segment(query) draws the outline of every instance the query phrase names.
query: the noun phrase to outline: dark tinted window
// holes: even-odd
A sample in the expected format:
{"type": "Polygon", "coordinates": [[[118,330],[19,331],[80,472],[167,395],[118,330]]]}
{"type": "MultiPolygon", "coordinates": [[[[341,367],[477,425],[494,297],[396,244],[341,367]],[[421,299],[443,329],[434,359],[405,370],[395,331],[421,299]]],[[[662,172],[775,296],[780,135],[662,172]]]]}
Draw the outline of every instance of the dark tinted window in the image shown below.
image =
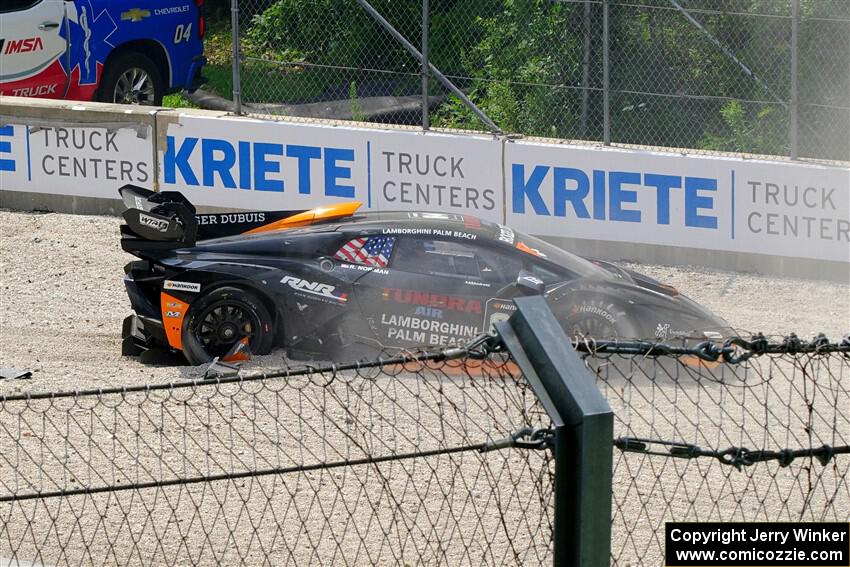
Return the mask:
{"type": "Polygon", "coordinates": [[[425,239],[401,238],[397,243],[392,265],[394,269],[420,274],[478,280],[490,283],[510,282],[515,280],[521,267],[521,261],[517,258],[511,258],[492,250],[461,242],[425,239]]]}
{"type": "MultiPolygon", "coordinates": [[[[565,268],[574,277],[607,276],[607,271],[593,263],[541,239],[521,233],[516,232],[516,248],[533,258],[537,257],[544,260],[543,264],[550,262],[561,268],[565,268]]],[[[555,274],[559,270],[555,269],[555,274]]]]}

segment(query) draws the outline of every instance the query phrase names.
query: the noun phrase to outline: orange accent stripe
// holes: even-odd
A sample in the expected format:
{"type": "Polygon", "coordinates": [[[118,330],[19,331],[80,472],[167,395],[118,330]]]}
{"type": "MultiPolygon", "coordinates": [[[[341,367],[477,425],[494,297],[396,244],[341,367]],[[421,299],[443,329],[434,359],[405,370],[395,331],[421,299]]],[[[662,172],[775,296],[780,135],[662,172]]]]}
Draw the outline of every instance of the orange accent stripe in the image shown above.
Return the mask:
{"type": "Polygon", "coordinates": [[[529,246],[522,242],[518,242],[516,245],[516,248],[524,252],[531,254],[535,256],[541,256],[540,252],[536,249],[529,246]]]}
{"type": "Polygon", "coordinates": [[[250,230],[242,234],[254,234],[309,225],[322,220],[327,220],[347,217],[352,215],[362,206],[362,202],[352,202],[331,205],[326,207],[321,207],[300,213],[250,230]]]}
{"type": "Polygon", "coordinates": [[[673,286],[665,284],[661,284],[661,287],[665,289],[670,295],[675,297],[676,296],[680,295],[679,291],[673,286]]]}
{"type": "Polygon", "coordinates": [[[162,291],[161,296],[161,310],[163,325],[169,345],[175,349],[182,350],[182,326],[189,304],[182,301],[162,291]],[[172,316],[177,313],[177,316],[172,316]]]}

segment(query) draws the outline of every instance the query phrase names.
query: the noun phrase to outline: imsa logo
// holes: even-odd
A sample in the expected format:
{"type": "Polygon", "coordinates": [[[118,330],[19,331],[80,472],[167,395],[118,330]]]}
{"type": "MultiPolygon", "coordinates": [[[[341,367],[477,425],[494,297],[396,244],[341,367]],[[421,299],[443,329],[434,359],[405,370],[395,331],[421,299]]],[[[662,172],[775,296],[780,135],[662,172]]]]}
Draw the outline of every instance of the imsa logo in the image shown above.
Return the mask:
{"type": "Polygon", "coordinates": [[[0,39],[0,53],[7,55],[40,51],[44,49],[43,40],[39,37],[33,37],[16,40],[10,40],[0,39]]]}

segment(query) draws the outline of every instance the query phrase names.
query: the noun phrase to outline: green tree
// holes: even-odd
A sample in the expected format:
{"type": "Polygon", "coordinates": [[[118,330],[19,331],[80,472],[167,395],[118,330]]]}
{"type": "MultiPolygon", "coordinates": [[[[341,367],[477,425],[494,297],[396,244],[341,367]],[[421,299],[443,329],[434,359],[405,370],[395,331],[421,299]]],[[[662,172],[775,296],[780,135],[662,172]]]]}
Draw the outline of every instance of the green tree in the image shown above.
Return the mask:
{"type": "MultiPolygon", "coordinates": [[[[609,14],[612,140],[632,144],[730,150],[755,153],[787,153],[790,88],[790,3],[773,0],[690,0],[681,3],[705,29],[698,28],[665,0],[636,0],[626,3],[611,3],[609,14]]],[[[602,134],[602,9],[598,2],[589,3],[589,20],[582,3],[551,0],[431,0],[430,21],[431,61],[448,76],[505,131],[537,136],[599,139],[602,134]],[[579,127],[580,117],[587,117],[587,127],[579,127]],[[587,41],[588,66],[582,65],[587,41]]],[[[353,0],[255,0],[260,7],[247,32],[246,50],[286,65],[261,70],[267,74],[284,74],[307,98],[319,96],[345,98],[352,82],[356,81],[359,96],[373,96],[375,82],[383,81],[408,94],[418,90],[420,65],[353,0]]],[[[845,0],[801,0],[800,59],[800,139],[811,155],[844,159],[850,151],[850,130],[846,129],[850,105],[850,77],[846,63],[850,55],[850,3],[845,0]]],[[[372,4],[415,46],[420,43],[421,5],[418,0],[372,0],[372,4]]],[[[473,113],[456,98],[451,97],[433,113],[432,123],[437,126],[484,129],[473,113]]],[[[433,80],[432,94],[446,92],[433,80]]]]}
{"type": "Polygon", "coordinates": [[[720,111],[725,128],[719,133],[707,133],[697,142],[696,147],[702,149],[737,152],[782,155],[787,153],[788,149],[787,143],[788,127],[787,115],[782,107],[777,105],[750,105],[752,109],[748,112],[741,102],[733,100],[726,103],[720,111]]]}
{"type": "MultiPolygon", "coordinates": [[[[573,130],[576,122],[576,92],[565,87],[575,84],[581,58],[579,40],[571,33],[574,5],[540,0],[504,0],[495,13],[478,16],[474,23],[479,41],[460,53],[463,70],[471,80],[470,96],[503,130],[539,136],[563,136],[573,130]]],[[[482,128],[477,119],[459,100],[452,98],[435,116],[435,125],[462,128],[482,128]]]]}

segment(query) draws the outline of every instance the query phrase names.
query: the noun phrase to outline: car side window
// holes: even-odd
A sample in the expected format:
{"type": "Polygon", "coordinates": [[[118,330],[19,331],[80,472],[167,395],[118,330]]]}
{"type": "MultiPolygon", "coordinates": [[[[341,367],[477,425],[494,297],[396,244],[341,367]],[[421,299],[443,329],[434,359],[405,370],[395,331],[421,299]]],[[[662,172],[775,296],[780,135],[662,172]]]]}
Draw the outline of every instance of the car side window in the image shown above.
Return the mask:
{"type": "Polygon", "coordinates": [[[567,279],[573,279],[571,278],[567,278],[564,274],[560,274],[541,265],[535,262],[531,262],[526,268],[530,273],[541,280],[545,283],[553,283],[567,279]]]}
{"type": "Polygon", "coordinates": [[[350,240],[335,253],[334,258],[341,261],[356,264],[378,268],[386,268],[392,255],[396,240],[396,237],[390,236],[374,236],[372,237],[359,237],[350,240]]]}
{"type": "Polygon", "coordinates": [[[507,254],[497,249],[483,247],[478,250],[479,263],[482,267],[481,274],[482,280],[488,283],[493,283],[504,285],[510,284],[516,282],[519,273],[523,268],[522,259],[515,254],[507,254]]]}
{"type": "Polygon", "coordinates": [[[430,239],[400,238],[393,259],[392,268],[414,273],[462,279],[470,279],[491,283],[499,283],[515,280],[521,266],[519,261],[506,256],[501,256],[491,250],[461,242],[430,239]]]}
{"type": "Polygon", "coordinates": [[[4,0],[0,5],[0,13],[12,12],[25,10],[30,8],[41,2],[41,0],[4,0]]]}

